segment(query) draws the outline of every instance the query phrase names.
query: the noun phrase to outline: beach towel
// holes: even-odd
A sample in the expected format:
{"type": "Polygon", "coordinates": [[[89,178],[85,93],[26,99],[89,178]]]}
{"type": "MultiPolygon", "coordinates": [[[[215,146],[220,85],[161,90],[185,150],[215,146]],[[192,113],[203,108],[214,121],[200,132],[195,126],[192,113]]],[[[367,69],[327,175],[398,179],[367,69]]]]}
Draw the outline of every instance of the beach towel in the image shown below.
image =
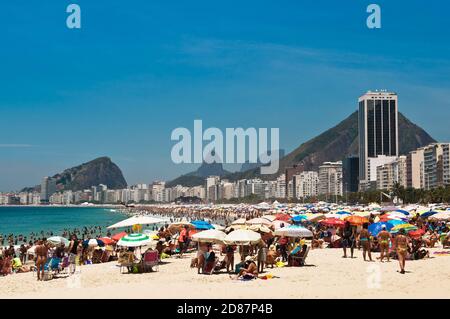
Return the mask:
{"type": "Polygon", "coordinates": [[[450,251],[437,251],[433,253],[434,255],[441,256],[450,256],[450,251]]]}
{"type": "Polygon", "coordinates": [[[281,267],[285,267],[285,263],[280,261],[276,263],[276,267],[281,268],[281,267]]]}

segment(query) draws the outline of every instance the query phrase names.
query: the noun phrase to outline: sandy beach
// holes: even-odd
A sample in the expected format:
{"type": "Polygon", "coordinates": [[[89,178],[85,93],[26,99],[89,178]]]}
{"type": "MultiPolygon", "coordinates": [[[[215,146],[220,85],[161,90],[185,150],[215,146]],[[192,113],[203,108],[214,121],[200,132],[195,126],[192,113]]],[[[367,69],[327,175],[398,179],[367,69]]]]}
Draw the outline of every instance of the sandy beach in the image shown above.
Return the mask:
{"type": "MultiPolygon", "coordinates": [[[[397,272],[398,263],[395,259],[388,263],[372,262],[364,262],[360,251],[355,252],[356,259],[343,259],[341,249],[320,249],[311,251],[307,261],[308,266],[297,268],[296,267],[267,269],[266,274],[270,273],[281,278],[248,282],[231,280],[226,273],[209,276],[196,274],[196,269],[189,269],[191,255],[187,255],[182,259],[175,258],[165,259],[158,272],[139,274],[121,274],[116,262],[82,266],[80,275],[69,278],[60,278],[45,282],[38,282],[32,273],[16,274],[0,278],[0,298],[126,298],[191,299],[241,298],[260,299],[267,298],[428,298],[437,299],[450,297],[450,257],[439,256],[428,259],[407,262],[407,274],[402,275],[397,272]]],[[[443,249],[432,249],[431,252],[438,251],[443,249]]],[[[379,253],[374,253],[373,257],[378,257],[379,253]]]]}

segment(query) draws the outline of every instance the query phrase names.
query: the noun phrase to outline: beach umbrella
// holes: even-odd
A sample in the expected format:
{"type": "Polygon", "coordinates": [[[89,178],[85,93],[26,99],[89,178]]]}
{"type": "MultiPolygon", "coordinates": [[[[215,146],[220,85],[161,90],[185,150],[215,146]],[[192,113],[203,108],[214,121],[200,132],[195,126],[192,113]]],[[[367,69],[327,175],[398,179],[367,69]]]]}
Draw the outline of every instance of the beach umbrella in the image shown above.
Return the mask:
{"type": "Polygon", "coordinates": [[[364,223],[368,223],[368,219],[364,217],[353,215],[355,216],[350,216],[345,218],[345,222],[346,221],[350,222],[350,224],[355,225],[363,225],[364,223]]]}
{"type": "Polygon", "coordinates": [[[115,242],[112,238],[106,237],[100,237],[102,238],[98,238],[106,245],[111,245],[115,243],[115,242]]]}
{"type": "Polygon", "coordinates": [[[249,230],[239,229],[241,230],[236,230],[228,234],[224,239],[224,243],[228,245],[251,245],[256,244],[261,241],[261,236],[259,233],[249,230]]]}
{"type": "Polygon", "coordinates": [[[429,211],[424,213],[423,214],[422,212],[421,217],[426,218],[427,218],[436,214],[438,213],[434,211],[429,211]]]}
{"type": "Polygon", "coordinates": [[[182,230],[181,229],[187,226],[189,229],[194,230],[195,228],[196,227],[192,224],[186,221],[183,221],[179,222],[175,222],[170,224],[168,228],[168,231],[173,234],[178,232],[182,230]]]}
{"type": "Polygon", "coordinates": [[[247,220],[245,218],[241,218],[239,219],[238,219],[232,222],[231,224],[232,226],[237,225],[245,225],[247,220]]]}
{"type": "Polygon", "coordinates": [[[416,239],[422,237],[425,233],[426,232],[422,229],[416,229],[418,230],[409,231],[408,233],[411,237],[416,239]]]}
{"type": "Polygon", "coordinates": [[[252,219],[247,221],[246,225],[262,225],[271,226],[272,224],[272,222],[264,218],[254,218],[252,219]]]}
{"type": "Polygon", "coordinates": [[[248,229],[259,233],[272,233],[272,232],[268,226],[259,224],[254,224],[256,225],[252,225],[248,226],[248,229]]]}
{"type": "Polygon", "coordinates": [[[260,218],[263,218],[269,220],[271,222],[275,221],[276,216],[274,215],[264,215],[260,218]]]}
{"type": "Polygon", "coordinates": [[[285,227],[290,225],[290,223],[283,221],[281,221],[277,220],[272,223],[272,225],[275,230],[281,228],[285,227]]]}
{"type": "Polygon", "coordinates": [[[102,240],[98,239],[87,239],[82,242],[83,247],[95,247],[99,246],[101,247],[105,246],[105,244],[102,240]]]}
{"type": "Polygon", "coordinates": [[[328,213],[326,214],[325,215],[326,219],[327,218],[342,219],[347,216],[343,215],[341,215],[334,213],[328,213]]]}
{"type": "Polygon", "coordinates": [[[298,222],[305,221],[303,220],[308,220],[308,217],[305,215],[297,215],[291,218],[292,221],[297,223],[298,222]]]}
{"type": "Polygon", "coordinates": [[[388,220],[387,223],[390,224],[394,227],[399,225],[408,224],[407,222],[400,220],[388,220]]]}
{"type": "Polygon", "coordinates": [[[289,214],[283,213],[279,213],[275,215],[275,220],[288,221],[292,218],[291,217],[289,214]]]}
{"type": "Polygon", "coordinates": [[[353,215],[349,212],[345,211],[338,211],[340,212],[336,212],[336,214],[341,215],[353,215]]]}
{"type": "Polygon", "coordinates": [[[160,224],[165,222],[166,221],[162,219],[149,216],[142,215],[140,216],[134,216],[130,218],[124,220],[108,227],[106,228],[111,229],[129,227],[131,227],[135,225],[147,225],[160,224]]]}
{"type": "Polygon", "coordinates": [[[408,211],[400,209],[396,210],[395,212],[403,213],[402,214],[406,215],[410,215],[410,213],[408,211]]]}
{"type": "Polygon", "coordinates": [[[345,222],[343,220],[335,218],[327,218],[325,219],[320,221],[320,223],[326,226],[333,227],[343,227],[345,226],[345,222]]]}
{"type": "Polygon", "coordinates": [[[111,238],[115,241],[117,242],[118,241],[123,237],[127,235],[127,233],[125,232],[121,232],[119,233],[118,233],[112,236],[111,238]]]}
{"type": "Polygon", "coordinates": [[[67,239],[63,237],[59,236],[54,236],[47,239],[47,242],[51,243],[53,245],[59,245],[63,244],[67,246],[69,245],[70,241],[67,239]]]}
{"type": "Polygon", "coordinates": [[[292,225],[276,230],[274,234],[275,236],[296,237],[313,237],[313,233],[311,231],[304,227],[296,225],[292,225]]]}
{"type": "Polygon", "coordinates": [[[324,214],[311,214],[307,216],[308,220],[311,222],[317,222],[321,220],[326,218],[324,214]]]}
{"type": "Polygon", "coordinates": [[[194,229],[201,230],[205,230],[214,229],[214,226],[213,226],[209,223],[205,221],[199,220],[195,220],[197,221],[192,221],[191,224],[196,228],[194,229]]]}
{"type": "Polygon", "coordinates": [[[226,236],[227,235],[223,232],[215,229],[212,229],[203,231],[197,233],[192,236],[192,240],[197,242],[216,243],[223,243],[223,241],[226,236]]]}
{"type": "Polygon", "coordinates": [[[401,230],[399,229],[403,229],[407,232],[412,231],[419,229],[415,226],[410,224],[401,224],[396,226],[391,229],[391,233],[397,233],[401,230]]]}
{"type": "Polygon", "coordinates": [[[393,225],[388,222],[378,222],[370,225],[369,224],[368,230],[373,236],[377,236],[382,230],[382,225],[386,226],[386,230],[389,231],[395,226],[393,225]]]}
{"type": "Polygon", "coordinates": [[[116,244],[119,246],[130,247],[139,247],[144,246],[149,244],[153,241],[152,240],[148,235],[142,234],[130,234],[126,236],[125,236],[119,240],[120,241],[116,244]]]}
{"type": "Polygon", "coordinates": [[[395,206],[384,206],[386,207],[382,207],[380,211],[383,212],[392,212],[397,210],[399,209],[395,206]]]}
{"type": "Polygon", "coordinates": [[[434,220],[443,221],[450,220],[450,211],[446,211],[444,212],[438,212],[438,213],[431,216],[430,219],[434,220]]]}
{"type": "Polygon", "coordinates": [[[217,224],[213,224],[211,225],[215,228],[214,229],[221,231],[224,231],[225,229],[225,227],[221,225],[217,224]]]}

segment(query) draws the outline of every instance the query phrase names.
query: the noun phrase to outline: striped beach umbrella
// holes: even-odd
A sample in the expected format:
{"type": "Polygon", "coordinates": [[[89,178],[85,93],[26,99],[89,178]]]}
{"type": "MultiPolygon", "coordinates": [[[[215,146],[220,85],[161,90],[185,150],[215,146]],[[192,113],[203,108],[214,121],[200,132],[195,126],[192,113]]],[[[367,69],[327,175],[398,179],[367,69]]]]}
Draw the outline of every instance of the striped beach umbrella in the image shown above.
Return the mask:
{"type": "Polygon", "coordinates": [[[148,235],[135,233],[134,234],[130,234],[121,238],[117,244],[118,246],[131,247],[138,247],[148,245],[152,240],[148,235]]]}
{"type": "Polygon", "coordinates": [[[95,247],[99,246],[101,247],[105,246],[105,244],[102,240],[98,239],[87,239],[82,242],[83,247],[95,247]]]}
{"type": "Polygon", "coordinates": [[[410,224],[401,224],[396,226],[391,229],[391,233],[397,233],[401,230],[399,229],[403,229],[407,232],[418,230],[419,229],[415,226],[410,224]]]}

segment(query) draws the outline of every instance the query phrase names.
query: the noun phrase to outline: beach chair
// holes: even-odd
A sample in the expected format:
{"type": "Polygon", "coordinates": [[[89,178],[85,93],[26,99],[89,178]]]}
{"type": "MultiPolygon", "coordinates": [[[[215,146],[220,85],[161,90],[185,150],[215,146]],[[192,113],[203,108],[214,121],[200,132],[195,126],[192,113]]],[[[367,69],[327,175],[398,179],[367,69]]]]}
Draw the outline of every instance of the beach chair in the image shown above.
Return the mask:
{"type": "Polygon", "coordinates": [[[291,256],[293,266],[304,266],[305,264],[306,259],[308,255],[310,249],[309,245],[306,250],[305,255],[303,257],[292,255],[294,256],[291,256]]]}
{"type": "Polygon", "coordinates": [[[212,275],[215,270],[216,267],[219,261],[219,258],[217,257],[214,258],[216,259],[212,262],[206,262],[202,271],[203,274],[212,275]]]}
{"type": "Polygon", "coordinates": [[[59,265],[58,270],[58,274],[65,274],[70,275],[69,266],[70,268],[70,260],[68,256],[65,256],[62,260],[62,261],[59,265]]]}
{"type": "Polygon", "coordinates": [[[59,258],[51,258],[47,260],[47,261],[44,265],[44,281],[53,279],[57,274],[59,270],[60,262],[61,264],[61,259],[59,258]]]}
{"type": "Polygon", "coordinates": [[[122,270],[124,267],[128,269],[128,267],[132,267],[134,264],[134,256],[132,253],[126,252],[125,252],[119,257],[118,261],[120,268],[120,272],[123,273],[122,270]]]}
{"type": "Polygon", "coordinates": [[[157,272],[159,269],[159,252],[156,250],[151,250],[153,251],[149,251],[144,254],[143,263],[144,271],[148,271],[146,270],[150,269],[150,271],[153,271],[153,268],[155,268],[157,272]]]}

